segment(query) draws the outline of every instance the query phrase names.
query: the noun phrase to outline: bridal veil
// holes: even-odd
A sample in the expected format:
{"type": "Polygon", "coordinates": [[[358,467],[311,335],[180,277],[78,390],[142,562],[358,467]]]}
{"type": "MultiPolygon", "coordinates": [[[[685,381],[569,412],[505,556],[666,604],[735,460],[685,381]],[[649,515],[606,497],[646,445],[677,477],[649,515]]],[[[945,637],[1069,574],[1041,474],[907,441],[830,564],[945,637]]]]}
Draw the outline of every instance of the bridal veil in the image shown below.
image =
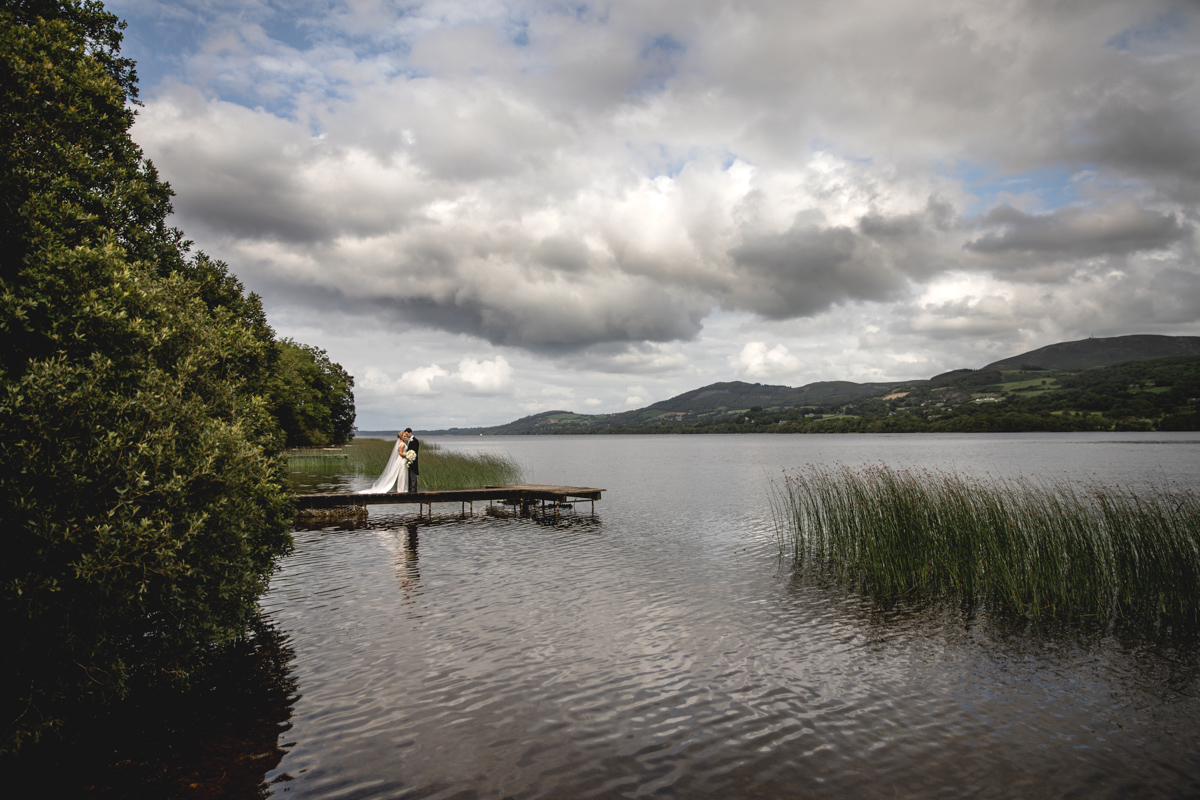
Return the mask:
{"type": "Polygon", "coordinates": [[[372,486],[356,493],[363,494],[378,494],[387,493],[395,487],[398,492],[406,492],[408,487],[407,476],[407,461],[399,457],[399,443],[394,441],[389,459],[382,473],[372,486]]]}

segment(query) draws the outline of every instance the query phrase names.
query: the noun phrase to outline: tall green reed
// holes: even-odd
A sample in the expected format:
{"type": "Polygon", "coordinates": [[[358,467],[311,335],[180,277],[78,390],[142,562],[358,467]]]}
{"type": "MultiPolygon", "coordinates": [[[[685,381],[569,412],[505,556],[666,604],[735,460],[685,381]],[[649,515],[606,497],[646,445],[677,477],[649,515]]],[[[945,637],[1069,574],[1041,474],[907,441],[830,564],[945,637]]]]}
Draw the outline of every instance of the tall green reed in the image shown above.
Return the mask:
{"type": "Polygon", "coordinates": [[[478,488],[489,485],[509,485],[522,483],[522,470],[519,464],[507,456],[493,453],[462,453],[441,449],[424,443],[421,448],[420,483],[421,490],[440,490],[478,488]]]}
{"type": "Polygon", "coordinates": [[[1030,616],[1051,615],[1118,617],[1200,624],[1200,496],[1190,489],[1162,488],[1145,493],[1099,484],[1076,485],[1016,478],[983,481],[955,474],[928,470],[897,470],[886,466],[850,467],[811,466],[783,476],[773,487],[772,502],[781,551],[799,565],[807,563],[828,567],[840,579],[881,596],[919,595],[969,598],[1030,616]]]}
{"type": "MultiPolygon", "coordinates": [[[[506,456],[489,453],[463,453],[446,450],[435,442],[422,442],[420,450],[420,471],[419,488],[424,491],[477,488],[489,485],[504,485],[521,483],[522,478],[521,466],[506,456]]],[[[395,440],[375,439],[355,439],[340,449],[348,458],[305,463],[305,471],[309,473],[325,473],[331,475],[346,473],[376,476],[382,472],[395,445],[395,440]]]]}

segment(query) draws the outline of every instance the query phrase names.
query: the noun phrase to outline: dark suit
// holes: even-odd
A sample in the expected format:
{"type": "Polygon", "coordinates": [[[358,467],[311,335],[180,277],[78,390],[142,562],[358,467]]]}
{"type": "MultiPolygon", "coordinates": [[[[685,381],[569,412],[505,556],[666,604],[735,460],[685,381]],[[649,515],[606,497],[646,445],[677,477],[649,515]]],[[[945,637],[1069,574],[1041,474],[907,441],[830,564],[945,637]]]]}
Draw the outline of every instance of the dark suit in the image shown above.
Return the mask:
{"type": "Polygon", "coordinates": [[[408,467],[408,492],[413,493],[418,492],[419,456],[420,442],[414,435],[407,443],[407,449],[417,455],[408,467]]]}

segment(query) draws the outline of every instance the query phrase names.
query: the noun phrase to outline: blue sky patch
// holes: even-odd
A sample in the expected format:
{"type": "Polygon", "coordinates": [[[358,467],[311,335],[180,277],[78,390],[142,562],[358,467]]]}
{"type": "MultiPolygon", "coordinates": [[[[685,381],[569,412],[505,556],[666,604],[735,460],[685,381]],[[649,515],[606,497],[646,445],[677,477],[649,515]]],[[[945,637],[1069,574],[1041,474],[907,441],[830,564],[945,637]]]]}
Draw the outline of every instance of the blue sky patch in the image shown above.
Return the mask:
{"type": "Polygon", "coordinates": [[[1017,173],[997,173],[994,168],[981,164],[963,162],[946,171],[974,198],[963,211],[968,216],[980,215],[1001,204],[1009,203],[1031,213],[1046,213],[1061,207],[1080,204],[1082,200],[1079,190],[1082,182],[1091,178],[1089,165],[1080,165],[1071,169],[1064,167],[1049,167],[1017,173]]]}
{"type": "Polygon", "coordinates": [[[1114,36],[1107,41],[1106,45],[1122,51],[1135,51],[1153,49],[1157,45],[1165,43],[1171,36],[1185,29],[1188,22],[1188,16],[1181,7],[1175,7],[1167,12],[1155,16],[1114,36]]]}

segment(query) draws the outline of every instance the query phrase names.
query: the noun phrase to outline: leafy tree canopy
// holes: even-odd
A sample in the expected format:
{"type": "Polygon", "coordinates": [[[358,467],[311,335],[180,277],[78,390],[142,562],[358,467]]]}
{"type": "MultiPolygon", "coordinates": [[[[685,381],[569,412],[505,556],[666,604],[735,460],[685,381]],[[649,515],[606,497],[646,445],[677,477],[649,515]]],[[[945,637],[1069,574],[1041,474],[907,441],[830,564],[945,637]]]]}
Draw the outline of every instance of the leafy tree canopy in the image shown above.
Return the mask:
{"type": "Polygon", "coordinates": [[[343,444],[353,438],[355,411],[353,391],[354,379],[338,364],[331,361],[324,350],[285,339],[279,343],[279,358],[273,374],[271,392],[274,412],[285,434],[287,446],[343,444]]]}
{"type": "Polygon", "coordinates": [[[266,399],[279,352],[259,301],[219,262],[188,254],[189,243],[166,223],[172,193],[129,136],[136,85],[132,62],[119,56],[121,24],[96,1],[9,0],[0,9],[0,335],[0,503],[5,553],[0,562],[0,608],[7,639],[0,655],[0,719],[6,753],[62,727],[71,715],[124,696],[140,683],[184,682],[211,650],[243,634],[279,555],[290,549],[290,511],[279,429],[266,399]]]}

